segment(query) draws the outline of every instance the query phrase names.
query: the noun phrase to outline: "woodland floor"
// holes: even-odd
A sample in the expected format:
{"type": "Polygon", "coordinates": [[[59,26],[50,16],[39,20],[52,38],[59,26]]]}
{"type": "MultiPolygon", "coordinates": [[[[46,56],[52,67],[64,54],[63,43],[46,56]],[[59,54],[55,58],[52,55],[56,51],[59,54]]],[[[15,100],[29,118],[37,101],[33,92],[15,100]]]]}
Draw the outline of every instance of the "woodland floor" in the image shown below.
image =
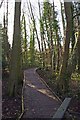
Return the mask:
{"type": "Polygon", "coordinates": [[[17,119],[21,113],[21,94],[22,93],[21,90],[22,92],[21,88],[22,90],[21,86],[18,90],[18,92],[16,96],[14,97],[9,97],[7,93],[8,85],[9,75],[7,74],[5,74],[2,79],[2,119],[7,119],[11,118],[12,120],[12,118],[17,119]]]}
{"type": "MultiPolygon", "coordinates": [[[[72,117],[76,119],[74,120],[80,120],[80,98],[78,96],[78,85],[77,81],[73,80],[72,79],[71,86],[71,91],[70,95],[69,95],[72,99],[69,106],[69,112],[72,117]]],[[[56,90],[57,92],[56,83],[55,85],[56,81],[55,83],[55,77],[54,75],[53,85],[51,81],[52,80],[52,76],[51,78],[49,77],[53,75],[51,75],[51,71],[48,70],[47,72],[47,70],[39,69],[38,68],[37,72],[41,77],[41,78],[45,79],[44,80],[53,91],[54,92],[61,98],[59,99],[62,99],[63,101],[64,97],[65,96],[61,96],[58,94],[57,94],[56,90]]]]}

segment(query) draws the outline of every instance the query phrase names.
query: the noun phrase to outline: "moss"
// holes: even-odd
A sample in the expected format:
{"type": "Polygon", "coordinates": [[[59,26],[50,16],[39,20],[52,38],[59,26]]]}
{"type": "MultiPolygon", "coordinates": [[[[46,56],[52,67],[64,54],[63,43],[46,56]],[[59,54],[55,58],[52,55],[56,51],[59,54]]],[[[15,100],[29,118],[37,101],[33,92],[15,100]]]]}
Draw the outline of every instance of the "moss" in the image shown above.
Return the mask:
{"type": "Polygon", "coordinates": [[[72,74],[71,79],[74,80],[80,81],[80,74],[76,72],[72,74]]]}

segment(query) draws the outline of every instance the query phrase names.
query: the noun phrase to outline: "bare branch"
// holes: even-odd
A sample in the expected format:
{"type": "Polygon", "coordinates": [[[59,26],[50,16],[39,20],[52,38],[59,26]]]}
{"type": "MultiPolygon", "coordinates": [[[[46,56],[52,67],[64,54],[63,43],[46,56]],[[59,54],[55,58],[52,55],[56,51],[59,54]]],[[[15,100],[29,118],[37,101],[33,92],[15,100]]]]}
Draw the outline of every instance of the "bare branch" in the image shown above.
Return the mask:
{"type": "Polygon", "coordinates": [[[5,0],[2,0],[0,5],[0,9],[1,8],[4,1],[5,0]]]}

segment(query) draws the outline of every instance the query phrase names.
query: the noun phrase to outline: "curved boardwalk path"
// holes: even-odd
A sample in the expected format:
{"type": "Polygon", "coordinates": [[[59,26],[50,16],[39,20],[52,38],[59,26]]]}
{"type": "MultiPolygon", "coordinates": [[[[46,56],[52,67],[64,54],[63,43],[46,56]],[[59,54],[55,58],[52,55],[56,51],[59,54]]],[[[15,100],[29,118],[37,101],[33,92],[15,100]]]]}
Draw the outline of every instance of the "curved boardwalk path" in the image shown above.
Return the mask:
{"type": "Polygon", "coordinates": [[[61,103],[60,102],[46,86],[41,80],[41,79],[37,73],[36,74],[35,68],[30,68],[32,69],[25,70],[24,74],[25,78],[25,86],[23,94],[24,92],[24,102],[25,112],[23,116],[23,118],[51,118],[57,110],[59,107],[61,103]]]}

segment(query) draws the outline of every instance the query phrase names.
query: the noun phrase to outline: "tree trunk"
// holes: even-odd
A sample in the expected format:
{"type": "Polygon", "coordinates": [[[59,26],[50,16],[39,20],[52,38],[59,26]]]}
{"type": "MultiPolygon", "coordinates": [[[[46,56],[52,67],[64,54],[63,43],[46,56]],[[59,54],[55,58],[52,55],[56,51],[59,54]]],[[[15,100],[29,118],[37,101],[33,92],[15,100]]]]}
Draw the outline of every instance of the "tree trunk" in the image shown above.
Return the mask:
{"type": "Polygon", "coordinates": [[[24,28],[24,32],[23,45],[24,52],[23,53],[23,62],[27,67],[28,61],[28,57],[27,44],[27,40],[26,27],[26,22],[24,12],[23,14],[23,18],[22,19],[24,28]]]}
{"type": "Polygon", "coordinates": [[[66,17],[66,23],[67,23],[66,27],[66,31],[65,44],[64,49],[63,60],[60,72],[58,79],[58,83],[60,91],[62,92],[63,90],[63,92],[66,91],[66,87],[67,85],[68,88],[68,81],[66,81],[66,72],[68,63],[69,53],[69,46],[70,42],[71,30],[71,25],[72,27],[71,22],[72,18],[71,17],[71,3],[69,2],[64,2],[65,11],[66,17]],[[67,82],[66,86],[65,85],[65,82],[66,84],[67,82]]]}
{"type": "Polygon", "coordinates": [[[43,20],[41,16],[41,12],[40,3],[38,0],[39,11],[40,21],[40,29],[41,41],[41,46],[42,50],[41,48],[42,52],[41,50],[42,58],[42,67],[45,67],[45,61],[44,56],[45,58],[44,52],[44,48],[43,44],[44,40],[44,31],[43,24],[43,20]]]}
{"type": "Polygon", "coordinates": [[[32,8],[31,2],[29,0],[30,6],[32,17],[32,19],[35,31],[38,43],[38,45],[40,53],[41,53],[41,48],[39,39],[38,34],[36,27],[35,20],[32,8]]]}
{"type": "MultiPolygon", "coordinates": [[[[4,56],[3,63],[5,61],[7,63],[7,66],[9,70],[9,63],[10,63],[10,45],[8,41],[8,35],[7,32],[8,32],[8,26],[7,26],[7,22],[5,18],[5,15],[4,15],[3,42],[2,42],[3,53],[4,55],[3,56],[4,56]]],[[[8,17],[8,16],[7,16],[8,17]]],[[[7,19],[8,19],[8,18],[7,19]]]]}
{"type": "Polygon", "coordinates": [[[30,63],[32,67],[35,65],[35,37],[34,28],[31,28],[30,31],[30,63]]]}
{"type": "Polygon", "coordinates": [[[21,63],[22,65],[21,61],[22,63],[21,58],[21,34],[20,25],[20,21],[21,7],[21,2],[15,2],[15,8],[14,23],[14,28],[13,39],[12,50],[11,57],[10,72],[9,82],[8,91],[8,92],[11,97],[13,94],[16,94],[19,83],[22,83],[22,76],[21,63]]]}
{"type": "Polygon", "coordinates": [[[78,47],[78,72],[80,75],[80,24],[79,26],[78,39],[79,42],[78,47]]]}

